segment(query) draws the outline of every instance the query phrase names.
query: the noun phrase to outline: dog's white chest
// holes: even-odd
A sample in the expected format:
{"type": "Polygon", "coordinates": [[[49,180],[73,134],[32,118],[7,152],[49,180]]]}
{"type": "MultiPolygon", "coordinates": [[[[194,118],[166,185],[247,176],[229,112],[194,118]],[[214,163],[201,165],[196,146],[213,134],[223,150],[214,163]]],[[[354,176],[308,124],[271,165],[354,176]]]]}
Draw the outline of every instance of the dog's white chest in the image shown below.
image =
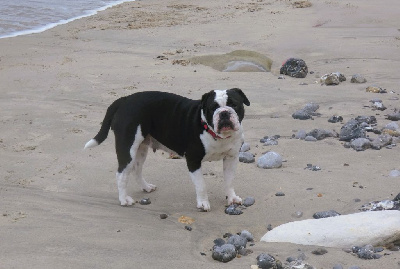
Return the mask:
{"type": "Polygon", "coordinates": [[[236,135],[233,137],[225,139],[219,139],[215,140],[208,134],[205,131],[200,137],[203,143],[205,150],[205,155],[202,161],[216,161],[224,159],[226,157],[237,157],[238,155],[241,143],[241,135],[236,135]]]}

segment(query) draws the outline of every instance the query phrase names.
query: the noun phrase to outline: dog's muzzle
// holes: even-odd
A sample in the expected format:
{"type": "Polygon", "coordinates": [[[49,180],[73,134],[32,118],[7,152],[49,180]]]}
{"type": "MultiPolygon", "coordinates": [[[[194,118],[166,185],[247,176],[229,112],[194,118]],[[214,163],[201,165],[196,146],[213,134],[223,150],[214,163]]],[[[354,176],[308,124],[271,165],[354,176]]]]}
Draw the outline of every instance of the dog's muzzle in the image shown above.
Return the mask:
{"type": "Polygon", "coordinates": [[[239,123],[237,115],[235,111],[230,107],[219,107],[214,113],[213,119],[214,123],[214,125],[216,128],[216,132],[218,133],[230,131],[237,131],[239,128],[239,123]]]}

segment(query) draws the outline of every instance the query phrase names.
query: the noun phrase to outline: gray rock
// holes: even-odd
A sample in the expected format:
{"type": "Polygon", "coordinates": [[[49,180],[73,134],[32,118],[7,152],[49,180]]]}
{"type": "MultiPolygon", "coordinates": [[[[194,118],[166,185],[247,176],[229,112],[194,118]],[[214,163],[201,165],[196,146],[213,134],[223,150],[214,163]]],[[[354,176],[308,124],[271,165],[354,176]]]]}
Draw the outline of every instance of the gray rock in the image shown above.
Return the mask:
{"type": "Polygon", "coordinates": [[[250,144],[245,142],[244,142],[241,147],[240,150],[240,152],[246,152],[250,150],[250,144]]]}
{"type": "Polygon", "coordinates": [[[260,157],[257,162],[257,166],[260,168],[268,169],[275,168],[280,168],[282,165],[282,158],[278,153],[271,151],[270,151],[260,157]]]}
{"type": "Polygon", "coordinates": [[[382,256],[380,255],[375,253],[375,248],[371,245],[367,245],[363,247],[353,247],[353,253],[356,253],[359,258],[364,259],[378,259],[382,256]]]}
{"type": "Polygon", "coordinates": [[[230,205],[225,209],[225,213],[229,215],[239,215],[243,213],[244,212],[239,209],[238,210],[238,205],[234,204],[231,205],[230,205]]]}
{"type": "Polygon", "coordinates": [[[360,125],[360,123],[359,121],[355,119],[352,119],[342,126],[339,136],[339,140],[342,141],[349,141],[352,139],[359,138],[363,138],[366,136],[365,131],[360,125]]]}
{"type": "Polygon", "coordinates": [[[379,150],[381,148],[391,144],[392,142],[392,137],[390,135],[386,134],[381,134],[383,135],[380,135],[371,142],[371,148],[379,150]]]}
{"type": "Polygon", "coordinates": [[[254,163],[255,161],[255,157],[252,153],[248,152],[239,152],[239,161],[245,163],[254,163]]]}
{"type": "Polygon", "coordinates": [[[212,258],[215,260],[226,263],[230,261],[236,257],[236,250],[234,245],[230,244],[225,244],[221,246],[214,246],[212,254],[212,258]]]}
{"type": "Polygon", "coordinates": [[[383,104],[382,102],[371,102],[373,103],[372,106],[373,109],[383,111],[387,109],[383,104]]]}
{"type": "Polygon", "coordinates": [[[308,72],[308,68],[304,60],[296,58],[290,58],[285,61],[280,69],[280,74],[288,75],[289,76],[299,78],[305,78],[308,72]]]}
{"type": "Polygon", "coordinates": [[[366,204],[362,205],[361,209],[359,210],[364,211],[374,211],[393,210],[400,210],[400,201],[392,200],[383,200],[381,201],[376,201],[370,202],[366,204]]]}
{"type": "Polygon", "coordinates": [[[359,116],[355,118],[356,121],[360,123],[373,124],[377,123],[376,117],[374,116],[359,116]]]}
{"type": "Polygon", "coordinates": [[[262,269],[283,269],[282,263],[278,260],[275,259],[272,255],[264,253],[261,253],[257,258],[257,265],[262,269]]]}
{"type": "Polygon", "coordinates": [[[334,265],[333,269],[343,269],[343,266],[341,264],[338,264],[334,265]]]}
{"type": "Polygon", "coordinates": [[[252,206],[255,202],[255,198],[251,197],[246,197],[248,198],[245,198],[243,202],[243,206],[247,207],[252,206]]]}
{"type": "Polygon", "coordinates": [[[394,169],[396,170],[391,170],[389,174],[390,177],[400,177],[400,170],[398,170],[394,169]]]}
{"type": "Polygon", "coordinates": [[[282,192],[278,192],[274,195],[277,196],[284,196],[286,195],[282,192]]]}
{"type": "Polygon", "coordinates": [[[391,130],[395,131],[399,129],[400,128],[398,124],[395,122],[391,122],[386,125],[385,126],[383,129],[391,130]]]}
{"type": "Polygon", "coordinates": [[[269,138],[265,140],[264,144],[265,146],[278,145],[278,141],[274,139],[269,139],[269,138]]]}
{"type": "Polygon", "coordinates": [[[250,231],[245,230],[241,231],[240,236],[244,238],[249,242],[255,241],[254,240],[254,236],[249,232],[250,231]]]}
{"type": "Polygon", "coordinates": [[[363,151],[371,147],[371,141],[370,143],[369,139],[363,138],[357,138],[350,142],[350,147],[357,151],[363,151]]]}
{"type": "Polygon", "coordinates": [[[331,130],[319,129],[314,129],[308,133],[307,132],[307,136],[311,136],[317,139],[317,140],[321,140],[328,137],[338,137],[338,135],[335,131],[331,130]]]}
{"type": "Polygon", "coordinates": [[[326,74],[320,78],[320,80],[321,84],[330,85],[339,85],[340,81],[339,76],[335,73],[329,73],[331,74],[326,74]]]}
{"type": "Polygon", "coordinates": [[[304,140],[306,136],[306,131],[304,130],[300,130],[296,133],[295,138],[298,139],[304,140]]]}
{"type": "Polygon", "coordinates": [[[362,75],[358,74],[354,74],[351,79],[351,83],[366,83],[367,81],[362,75]]]}
{"type": "Polygon", "coordinates": [[[316,137],[311,136],[306,136],[304,140],[307,141],[309,141],[314,142],[318,140],[315,138],[316,137]]]}
{"type": "Polygon", "coordinates": [[[331,217],[340,216],[340,214],[334,210],[330,210],[328,211],[323,211],[317,212],[313,214],[313,218],[316,219],[327,218],[331,217]]]}
{"type": "Polygon", "coordinates": [[[240,236],[236,234],[234,235],[233,235],[227,240],[227,244],[231,244],[234,245],[235,249],[238,250],[244,248],[246,248],[247,240],[247,238],[240,236]]]}
{"type": "Polygon", "coordinates": [[[337,116],[335,115],[328,119],[328,122],[333,123],[341,122],[343,121],[343,117],[341,116],[337,116]]]}
{"type": "Polygon", "coordinates": [[[400,110],[396,110],[395,108],[394,112],[387,115],[387,119],[394,121],[399,121],[400,119],[400,110]]]}
{"type": "Polygon", "coordinates": [[[318,109],[319,109],[319,105],[314,103],[307,103],[302,109],[298,110],[292,114],[292,116],[294,119],[298,119],[302,120],[311,119],[312,117],[313,116],[318,115],[314,112],[318,109]]]}

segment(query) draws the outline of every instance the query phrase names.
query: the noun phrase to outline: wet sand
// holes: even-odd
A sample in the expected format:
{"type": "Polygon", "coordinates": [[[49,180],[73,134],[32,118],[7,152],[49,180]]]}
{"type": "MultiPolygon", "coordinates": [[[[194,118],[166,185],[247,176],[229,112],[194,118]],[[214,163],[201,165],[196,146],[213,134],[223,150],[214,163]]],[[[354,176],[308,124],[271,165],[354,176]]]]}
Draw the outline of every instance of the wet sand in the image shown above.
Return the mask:
{"type": "Polygon", "coordinates": [[[288,1],[161,1],[147,0],[122,4],[93,16],[62,25],[42,33],[0,40],[0,104],[2,108],[0,144],[0,204],[1,268],[251,268],[260,252],[268,253],[283,261],[302,252],[308,257],[306,262],[317,268],[331,268],[340,262],[345,269],[355,264],[363,269],[382,268],[397,268],[400,257],[399,251],[377,260],[363,260],[334,248],[327,248],[328,254],[317,256],[310,252],[318,247],[278,243],[263,243],[258,240],[266,233],[269,223],[273,227],[299,219],[292,216],[295,211],[303,211],[302,219],[312,218],[314,212],[333,209],[342,214],[356,213],[362,204],[375,200],[392,199],[399,191],[399,178],[387,177],[392,169],[400,169],[398,158],[400,148],[359,151],[343,148],[343,142],[331,137],[314,143],[290,138],[298,130],[319,128],[340,130],[342,123],[331,124],[327,120],[334,115],[341,115],[345,122],[360,115],[376,115],[380,129],[389,122],[384,115],[399,107],[399,98],[400,38],[398,22],[399,6],[396,0],[386,1],[384,5],[371,0],[357,0],[349,2],[312,1],[312,7],[296,8],[288,1]],[[240,216],[226,216],[221,162],[205,163],[204,170],[212,211],[207,213],[197,212],[194,187],[189,178],[184,159],[169,159],[167,154],[150,152],[144,168],[145,179],[159,188],[151,194],[142,193],[133,179],[129,186],[134,199],[151,198],[151,205],[119,206],[115,177],[117,166],[112,133],[101,146],[83,152],[83,145],[96,134],[107,108],[116,98],[140,91],[158,90],[176,93],[196,100],[212,89],[241,88],[250,100],[243,123],[246,141],[257,158],[270,149],[277,152],[286,160],[281,169],[261,170],[254,164],[239,163],[235,185],[236,193],[242,197],[253,196],[257,201],[240,216]],[[191,58],[208,55],[222,55],[237,50],[254,51],[272,59],[271,72],[222,72],[208,66],[190,63],[191,58]],[[256,239],[252,254],[224,264],[214,261],[211,256],[212,241],[227,232],[234,233],[249,229],[256,239]],[[302,58],[313,73],[302,79],[290,78],[278,79],[280,64],[290,57],[302,58]],[[318,103],[321,116],[307,121],[294,120],[290,115],[309,102],[318,103]],[[330,87],[316,83],[323,74],[339,71],[347,76],[347,81],[330,87]],[[266,135],[281,135],[278,146],[264,146],[258,141],[266,135]],[[369,101],[374,98],[381,98],[388,111],[372,111],[369,101]],[[182,216],[193,217],[192,231],[187,231],[178,220],[182,216]],[[350,77],[358,72],[367,78],[366,84],[350,84],[350,77]],[[364,90],[371,84],[387,89],[388,94],[374,94],[364,90]],[[309,163],[320,166],[321,172],[304,169],[309,163]],[[279,191],[286,193],[282,198],[274,195],[279,191]],[[160,219],[160,214],[168,214],[168,219],[160,219]]]}

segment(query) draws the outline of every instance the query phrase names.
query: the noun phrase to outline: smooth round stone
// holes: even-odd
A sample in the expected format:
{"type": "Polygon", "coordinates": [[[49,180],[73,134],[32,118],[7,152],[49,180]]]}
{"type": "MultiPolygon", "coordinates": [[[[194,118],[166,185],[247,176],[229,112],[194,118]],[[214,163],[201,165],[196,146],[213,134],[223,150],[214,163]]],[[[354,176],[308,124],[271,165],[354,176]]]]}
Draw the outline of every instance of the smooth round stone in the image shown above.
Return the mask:
{"type": "Polygon", "coordinates": [[[234,245],[230,244],[225,244],[221,246],[215,246],[212,253],[212,258],[215,260],[222,262],[228,262],[235,258],[236,256],[236,250],[234,245]]]}
{"type": "Polygon", "coordinates": [[[354,74],[351,79],[351,83],[364,83],[368,81],[361,75],[359,74],[354,74]]]}
{"type": "Polygon", "coordinates": [[[298,139],[304,140],[307,135],[305,134],[308,133],[304,130],[300,130],[296,133],[295,138],[298,139]]]}
{"type": "Polygon", "coordinates": [[[400,128],[398,124],[395,122],[391,122],[387,124],[384,128],[385,129],[387,129],[395,131],[399,129],[400,128]]]}
{"type": "Polygon", "coordinates": [[[248,197],[244,199],[243,204],[245,207],[248,207],[254,204],[255,202],[255,198],[251,197],[248,197]]]}
{"type": "Polygon", "coordinates": [[[280,168],[282,165],[282,158],[278,153],[271,151],[270,151],[260,157],[257,162],[257,166],[260,168],[269,169],[276,168],[280,168]]]}

